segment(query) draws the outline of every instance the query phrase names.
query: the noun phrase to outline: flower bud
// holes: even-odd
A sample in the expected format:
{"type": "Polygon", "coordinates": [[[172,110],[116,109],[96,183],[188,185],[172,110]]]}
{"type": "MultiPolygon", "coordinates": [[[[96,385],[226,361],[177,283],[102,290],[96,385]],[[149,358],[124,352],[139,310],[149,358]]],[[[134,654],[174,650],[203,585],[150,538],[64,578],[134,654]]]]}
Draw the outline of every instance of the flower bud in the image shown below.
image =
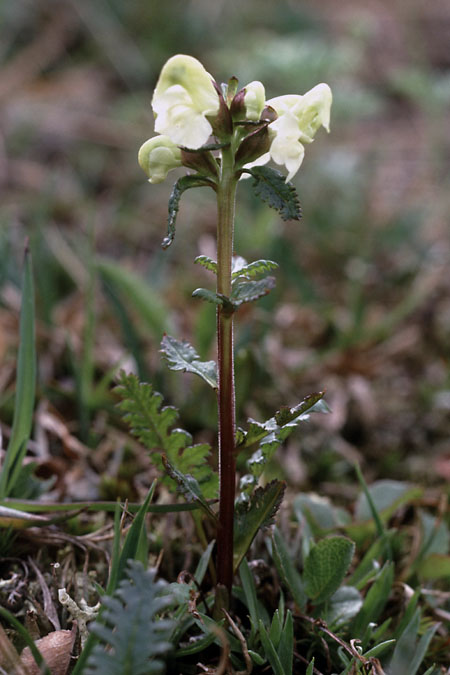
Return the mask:
{"type": "Polygon", "coordinates": [[[168,60],[162,70],[152,100],[152,107],[156,118],[155,125],[155,131],[168,136],[175,144],[194,149],[198,148],[206,143],[212,131],[211,122],[206,118],[216,116],[219,110],[219,97],[210,74],[206,71],[200,62],[194,58],[186,55],[176,55],[168,60]]]}
{"type": "Polygon", "coordinates": [[[203,150],[196,151],[192,151],[181,149],[181,161],[183,165],[188,168],[193,169],[203,175],[217,177],[218,173],[218,165],[211,152],[203,150]]]}
{"type": "Polygon", "coordinates": [[[254,162],[263,156],[269,151],[270,145],[270,139],[267,124],[263,124],[246,136],[242,141],[236,153],[235,160],[236,168],[239,168],[246,164],[254,162]]]}
{"type": "Polygon", "coordinates": [[[182,165],[181,156],[181,150],[167,136],[161,135],[152,138],[146,141],[139,150],[138,159],[139,164],[149,178],[149,183],[159,183],[164,181],[169,171],[182,165]]]}
{"type": "Polygon", "coordinates": [[[258,121],[261,117],[262,112],[265,106],[265,89],[262,83],[258,81],[252,81],[245,87],[244,104],[246,112],[246,119],[253,121],[258,121]]]}
{"type": "Polygon", "coordinates": [[[234,121],[259,121],[265,106],[265,90],[263,84],[258,81],[253,81],[237,92],[231,104],[230,109],[232,117],[234,121]]]}

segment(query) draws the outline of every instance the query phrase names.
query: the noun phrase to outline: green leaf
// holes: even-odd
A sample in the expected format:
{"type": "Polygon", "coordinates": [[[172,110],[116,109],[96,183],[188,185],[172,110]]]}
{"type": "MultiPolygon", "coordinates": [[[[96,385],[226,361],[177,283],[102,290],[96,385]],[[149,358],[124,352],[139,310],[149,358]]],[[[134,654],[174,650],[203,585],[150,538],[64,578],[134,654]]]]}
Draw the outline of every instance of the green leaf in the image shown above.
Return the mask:
{"type": "Polygon", "coordinates": [[[161,658],[172,646],[168,638],[174,622],[156,617],[170,604],[171,599],[167,594],[165,584],[161,581],[155,581],[156,570],[145,571],[141,563],[129,559],[126,571],[126,579],[123,579],[112,597],[104,596],[102,600],[103,610],[99,618],[91,627],[91,631],[102,643],[95,646],[87,663],[86,675],[122,675],[129,673],[135,675],[155,675],[163,672],[164,664],[161,658]]]}
{"type": "Polygon", "coordinates": [[[198,288],[193,291],[192,296],[222,307],[225,311],[230,313],[234,312],[236,308],[233,302],[226,296],[204,288],[198,288]]]}
{"type": "Polygon", "coordinates": [[[136,558],[141,537],[145,524],[145,517],[154,494],[157,481],[153,481],[146,497],[139,510],[135,516],[126,536],[116,564],[114,560],[111,567],[111,571],[106,592],[107,595],[112,595],[116,589],[119,583],[125,576],[125,571],[128,560],[136,558]]]}
{"type": "Polygon", "coordinates": [[[19,477],[22,466],[22,461],[25,456],[32,426],[36,381],[35,321],[34,287],[31,254],[27,246],[25,253],[24,266],[22,280],[22,300],[20,316],[19,343],[17,362],[16,388],[14,414],[11,434],[0,476],[0,499],[10,496],[19,477]]]}
{"type": "Polygon", "coordinates": [[[205,362],[201,361],[199,356],[194,348],[186,341],[181,341],[165,334],[161,342],[161,350],[168,363],[170,369],[176,371],[190,372],[200,376],[205,381],[213,388],[217,390],[217,365],[215,361],[209,361],[205,362]]]}
{"type": "Polygon", "coordinates": [[[243,559],[239,568],[239,573],[245,598],[245,602],[249,611],[252,624],[252,631],[257,627],[260,620],[264,623],[268,623],[269,619],[264,607],[257,598],[256,589],[252,573],[245,557],[243,559]]]}
{"type": "Polygon", "coordinates": [[[359,498],[356,505],[355,515],[357,519],[363,521],[374,517],[373,508],[380,514],[381,520],[385,522],[399,507],[410,502],[422,493],[421,490],[403,482],[391,480],[381,480],[372,484],[368,489],[369,494],[372,505],[371,507],[369,499],[364,492],[359,498]]]}
{"type": "Polygon", "coordinates": [[[267,272],[278,268],[279,266],[276,262],[270,261],[272,260],[261,259],[248,264],[245,264],[241,267],[237,267],[237,269],[232,272],[232,279],[236,279],[240,277],[245,277],[246,279],[250,279],[256,276],[259,276],[267,272]]]}
{"type": "Polygon", "coordinates": [[[420,609],[417,609],[414,614],[411,620],[398,640],[390,665],[390,672],[396,675],[415,675],[417,672],[426,654],[432,638],[438,627],[438,624],[432,626],[423,634],[421,638],[417,641],[420,623],[420,609]]]}
{"type": "Polygon", "coordinates": [[[258,625],[260,638],[265,652],[266,657],[272,667],[272,671],[274,675],[287,675],[283,667],[279,657],[273,644],[269,637],[262,621],[260,619],[258,625]]]}
{"type": "Polygon", "coordinates": [[[377,621],[381,614],[388,600],[394,579],[394,564],[389,561],[385,563],[378,576],[371,586],[365,598],[361,609],[352,622],[350,632],[357,638],[361,639],[365,632],[369,623],[373,623],[377,621]]]}
{"type": "Polygon", "coordinates": [[[173,241],[175,234],[175,229],[176,219],[179,209],[180,196],[188,189],[196,187],[208,186],[216,189],[213,181],[206,177],[198,175],[187,175],[178,179],[174,185],[168,203],[168,232],[162,243],[162,248],[167,249],[173,241]]]}
{"type": "Polygon", "coordinates": [[[269,526],[272,521],[281,504],[285,489],[285,483],[277,480],[273,480],[264,487],[257,487],[248,501],[242,502],[238,504],[235,511],[234,532],[234,569],[237,570],[251,545],[253,540],[260,528],[269,526]]]}
{"type": "Polygon", "coordinates": [[[343,509],[335,506],[326,498],[313,493],[304,493],[297,496],[294,500],[293,504],[296,517],[301,525],[306,520],[315,536],[324,536],[328,530],[333,530],[349,522],[351,518],[349,513],[343,509]]]}
{"type": "Polygon", "coordinates": [[[327,600],[338,589],[346,574],[351,563],[355,547],[354,542],[344,537],[336,536],[324,539],[312,547],[304,565],[305,591],[314,604],[318,604],[327,600]]]}
{"type": "Polygon", "coordinates": [[[314,666],[315,658],[313,657],[307,668],[306,673],[305,675],[313,675],[314,673],[314,666]]]}
{"type": "Polygon", "coordinates": [[[378,644],[373,647],[363,654],[364,658],[369,659],[375,657],[377,657],[383,653],[388,650],[395,644],[396,640],[394,639],[389,639],[378,644]]]}
{"type": "Polygon", "coordinates": [[[249,419],[249,430],[245,433],[240,445],[244,447],[248,447],[258,442],[279,429],[279,425],[277,419],[282,421],[282,426],[293,422],[292,430],[298,422],[307,419],[306,414],[316,411],[318,402],[323,398],[325,392],[320,392],[309,395],[299,404],[293,408],[282,407],[278,412],[276,412],[274,417],[263,423],[256,422],[255,420],[249,419]]]}
{"type": "Polygon", "coordinates": [[[212,539],[202,554],[198,563],[194,576],[196,582],[199,586],[202,584],[212,553],[216,540],[212,539]]]}
{"type": "Polygon", "coordinates": [[[214,273],[215,274],[217,274],[217,262],[215,261],[211,258],[205,255],[200,255],[195,258],[194,262],[195,264],[199,264],[205,268],[206,269],[214,273]]]}
{"type": "Polygon", "coordinates": [[[254,664],[259,665],[264,665],[265,661],[265,659],[256,652],[250,649],[249,648],[248,652],[254,664]]]}
{"type": "Polygon", "coordinates": [[[301,216],[301,210],[298,198],[297,193],[292,183],[286,183],[285,176],[277,170],[264,166],[258,166],[244,171],[251,174],[254,179],[252,185],[255,193],[260,199],[279,212],[283,220],[300,220],[301,216]]]}
{"type": "Polygon", "coordinates": [[[176,469],[170,462],[164,453],[162,456],[162,461],[167,473],[179,486],[181,492],[189,502],[195,502],[199,504],[207,515],[214,521],[217,521],[217,517],[207,502],[201,490],[199,483],[192,475],[183,473],[176,469]]]}
{"type": "MultiPolygon", "coordinates": [[[[321,402],[320,399],[325,395],[321,392],[306,397],[303,402],[294,408],[288,408],[278,411],[274,417],[263,423],[250,419],[247,433],[239,428],[237,435],[237,447],[248,447],[258,442],[260,446],[256,452],[249,458],[247,465],[253,477],[257,479],[261,476],[267,463],[272,457],[275,451],[294,430],[300,422],[308,419],[310,413],[314,411],[321,402]],[[277,418],[288,419],[287,423],[280,426],[277,422],[277,418]]],[[[241,482],[244,492],[248,492],[253,486],[255,482],[251,477],[244,476],[241,482]]]]}
{"type": "Polygon", "coordinates": [[[272,556],[279,575],[282,581],[290,592],[297,606],[303,611],[306,607],[307,599],[302,579],[296,567],[293,562],[289,551],[285,543],[279,530],[276,526],[273,531],[272,544],[272,556]]]}
{"type": "Polygon", "coordinates": [[[286,619],[284,625],[283,630],[279,644],[277,648],[277,652],[285,675],[292,675],[294,642],[294,630],[292,614],[290,610],[287,610],[286,619]]]}
{"type": "MultiPolygon", "coordinates": [[[[124,415],[124,419],[128,422],[131,428],[131,433],[139,439],[151,452],[150,458],[159,469],[163,469],[161,453],[165,453],[171,465],[182,474],[189,474],[197,480],[205,500],[217,497],[218,478],[208,463],[207,459],[211,449],[208,444],[201,444],[191,445],[192,439],[191,435],[184,430],[171,428],[178,419],[178,411],[172,406],[161,407],[163,398],[159,393],[154,391],[151,385],[146,383],[140,383],[137,377],[132,374],[128,375],[121,371],[115,392],[123,399],[118,406],[124,415]]],[[[171,480],[168,485],[173,485],[171,480]]]]}
{"type": "Polygon", "coordinates": [[[326,611],[322,618],[331,626],[336,627],[340,626],[354,617],[358,613],[361,608],[363,603],[361,595],[357,589],[351,586],[343,586],[336,591],[331,597],[327,606],[326,611]]]}
{"type": "Polygon", "coordinates": [[[278,648],[279,643],[282,633],[283,628],[282,623],[278,609],[277,609],[272,616],[272,620],[269,632],[269,637],[273,644],[275,648],[278,648]]]}
{"type": "Polygon", "coordinates": [[[421,593],[421,588],[417,588],[409,600],[406,608],[403,612],[403,614],[395,629],[393,636],[397,641],[401,636],[410,622],[417,608],[421,593]]]}
{"type": "Polygon", "coordinates": [[[231,296],[230,298],[231,302],[235,308],[239,307],[241,304],[254,301],[268,294],[275,286],[275,277],[267,277],[262,279],[254,281],[244,281],[240,282],[238,279],[233,283],[231,296]]]}
{"type": "Polygon", "coordinates": [[[313,407],[323,398],[325,392],[318,392],[307,396],[300,404],[291,408],[286,406],[281,408],[275,415],[275,421],[279,426],[283,426],[295,420],[300,416],[307,412],[311,412],[313,407]]]}

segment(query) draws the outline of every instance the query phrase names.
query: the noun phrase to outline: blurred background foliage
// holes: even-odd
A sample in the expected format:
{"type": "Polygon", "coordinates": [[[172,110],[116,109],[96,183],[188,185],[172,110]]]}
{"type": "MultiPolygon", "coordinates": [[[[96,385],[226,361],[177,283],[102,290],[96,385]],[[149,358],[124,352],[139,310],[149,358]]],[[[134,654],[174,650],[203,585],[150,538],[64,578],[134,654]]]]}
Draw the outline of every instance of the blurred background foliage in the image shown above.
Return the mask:
{"type": "Polygon", "coordinates": [[[374,0],[369,3],[295,0],[167,0],[163,2],[134,0],[18,0],[0,5],[0,186],[2,193],[0,220],[0,416],[6,438],[12,413],[22,258],[25,239],[30,237],[37,287],[39,382],[33,452],[41,478],[49,478],[58,498],[134,496],[149,469],[146,459],[129,449],[109,389],[118,365],[139,372],[182,409],[183,421],[197,439],[214,441],[215,396],[192,377],[168,373],[157,352],[163,332],[190,339],[204,358],[214,357],[214,309],[191,298],[192,289],[214,283],[192,260],[199,254],[215,255],[215,204],[209,192],[195,191],[183,196],[175,242],[168,251],[161,251],[171,182],[150,187],[136,163],[138,147],[154,133],[150,99],[161,66],[174,52],[195,55],[220,82],[235,74],[243,85],[256,78],[264,82],[268,98],[286,93],[302,93],[322,80],[330,84],[334,94],[331,134],[319,133],[295,179],[304,214],[301,223],[287,223],[254,199],[248,184],[242,183],[238,197],[235,251],[249,260],[262,257],[278,261],[277,286],[270,296],[238,313],[236,339],[238,423],[250,416],[263,420],[284,404],[293,405],[312,390],[325,389],[332,414],[318,418],[290,441],[273,473],[287,476],[295,489],[313,487],[325,494],[353,496],[353,461],[360,458],[368,477],[411,478],[431,486],[450,476],[450,274],[449,210],[450,194],[450,6],[439,0],[430,3],[374,0]],[[136,479],[128,468],[129,453],[142,471],[136,479]]]}

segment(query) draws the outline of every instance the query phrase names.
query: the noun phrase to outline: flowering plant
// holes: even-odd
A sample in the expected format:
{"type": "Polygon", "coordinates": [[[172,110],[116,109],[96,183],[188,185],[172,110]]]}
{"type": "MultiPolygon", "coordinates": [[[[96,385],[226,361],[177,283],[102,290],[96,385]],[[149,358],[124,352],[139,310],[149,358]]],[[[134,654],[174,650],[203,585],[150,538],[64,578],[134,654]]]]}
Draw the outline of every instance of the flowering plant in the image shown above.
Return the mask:
{"type": "MultiPolygon", "coordinates": [[[[311,395],[294,408],[283,408],[263,424],[250,419],[247,431],[236,427],[235,413],[233,334],[233,316],[241,304],[254,301],[268,293],[274,285],[274,278],[265,274],[278,266],[270,260],[259,260],[249,264],[241,257],[233,258],[233,234],[236,187],[240,178],[251,176],[255,193],[280,213],[283,219],[300,220],[301,212],[295,189],[290,182],[302,163],[305,144],[311,143],[321,125],[328,130],[332,97],[329,85],[319,84],[304,95],[286,95],[266,100],[263,83],[254,81],[239,90],[236,77],[221,87],[195,58],[178,54],[168,60],[161,71],[152,100],[157,135],[145,142],[139,152],[139,162],[152,184],[163,181],[171,170],[184,166],[192,171],[176,181],[169,203],[168,233],[163,242],[164,249],[172,243],[181,194],[190,187],[210,186],[217,194],[217,261],[201,255],[195,261],[216,275],[216,290],[196,289],[192,295],[217,305],[217,361],[201,362],[192,345],[169,336],[163,337],[162,350],[170,368],[196,373],[216,390],[218,400],[219,510],[217,515],[208,499],[217,495],[216,477],[206,465],[207,447],[189,445],[189,437],[178,430],[168,433],[167,407],[159,412],[160,400],[151,388],[146,392],[147,402],[155,414],[151,427],[159,429],[158,434],[151,433],[152,443],[164,451],[160,463],[189,499],[197,502],[217,530],[217,584],[216,607],[227,606],[233,578],[259,528],[269,523],[278,509],[284,490],[283,481],[273,481],[264,487],[259,484],[266,463],[274,451],[308,413],[321,408],[322,393],[311,395]],[[249,473],[241,478],[239,499],[236,504],[236,452],[255,445],[257,449],[248,462],[249,473]],[[277,170],[264,166],[270,160],[286,168],[286,178],[277,170]]],[[[121,383],[123,398],[137,396],[135,383],[125,377],[121,383]]],[[[148,444],[150,432],[142,433],[143,423],[137,412],[132,419],[135,433],[148,444]]]]}

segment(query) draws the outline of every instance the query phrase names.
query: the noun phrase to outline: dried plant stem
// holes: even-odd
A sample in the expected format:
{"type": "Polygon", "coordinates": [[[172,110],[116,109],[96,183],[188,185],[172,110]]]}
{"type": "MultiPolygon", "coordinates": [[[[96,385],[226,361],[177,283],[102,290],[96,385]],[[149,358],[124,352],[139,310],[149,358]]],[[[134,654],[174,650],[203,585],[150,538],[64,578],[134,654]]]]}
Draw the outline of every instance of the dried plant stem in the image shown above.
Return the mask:
{"type": "MultiPolygon", "coordinates": [[[[235,488],[235,404],[233,338],[233,315],[220,305],[217,314],[218,383],[219,453],[219,477],[220,485],[219,526],[217,552],[217,582],[226,588],[230,595],[233,576],[233,531],[235,488]]],[[[231,275],[236,185],[233,166],[234,158],[231,148],[225,148],[222,152],[221,175],[217,193],[218,211],[217,244],[217,293],[229,297],[231,293],[231,275]]]]}

